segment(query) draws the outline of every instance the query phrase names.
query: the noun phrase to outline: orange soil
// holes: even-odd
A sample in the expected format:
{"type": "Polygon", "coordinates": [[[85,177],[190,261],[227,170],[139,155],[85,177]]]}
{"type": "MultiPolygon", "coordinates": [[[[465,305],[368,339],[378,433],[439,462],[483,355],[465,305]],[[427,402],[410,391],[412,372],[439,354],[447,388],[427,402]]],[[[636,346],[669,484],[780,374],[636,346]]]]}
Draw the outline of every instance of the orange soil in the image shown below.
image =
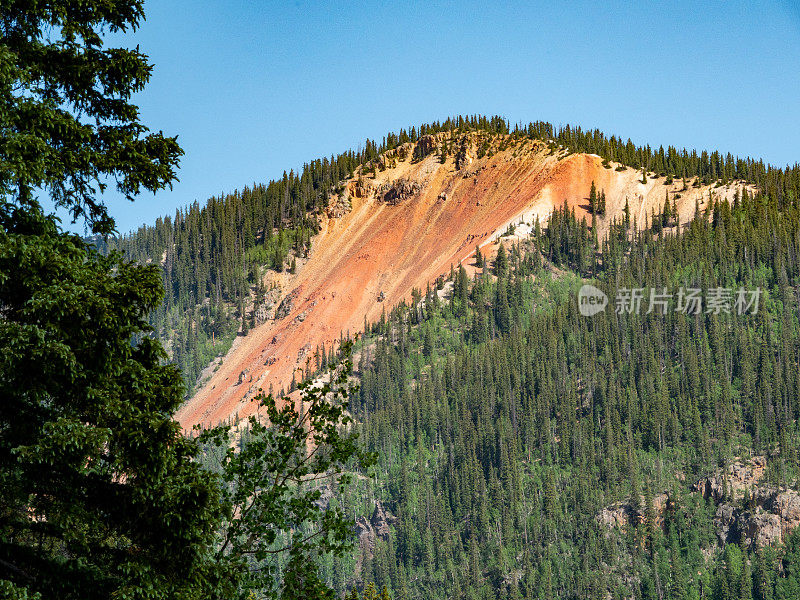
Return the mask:
{"type": "MultiPolygon", "coordinates": [[[[186,430],[197,424],[206,426],[251,415],[257,406],[249,400],[262,388],[287,389],[295,371],[303,367],[317,345],[329,346],[344,332],[356,333],[363,328],[364,318],[371,322],[402,300],[410,298],[413,287],[421,289],[462,261],[467,265],[476,245],[486,246],[489,256],[495,251],[494,240],[510,223],[531,222],[538,216],[542,221],[566,200],[579,216],[586,214],[589,187],[594,179],[598,189],[606,189],[608,218],[597,223],[601,232],[613,216],[621,214],[627,196],[633,216],[644,215],[663,205],[665,185],[655,180],[638,183],[641,174],[631,169],[620,172],[602,167],[599,156],[576,154],[561,160],[547,153],[542,145],[528,141],[475,161],[458,172],[451,158],[443,165],[434,154],[415,164],[407,159],[367,180],[368,188],[405,178],[422,184],[422,192],[391,207],[369,193],[363,198],[352,198],[352,210],[340,218],[323,218],[321,232],[315,237],[310,258],[285,291],[298,293],[289,316],[262,324],[237,343],[201,390],[178,411],[176,417],[186,430]],[[381,290],[386,300],[377,302],[381,290]],[[447,199],[438,198],[443,191],[447,199]]],[[[684,192],[678,203],[683,222],[693,216],[695,201],[709,190],[697,188],[684,192]]],[[[355,190],[355,181],[349,181],[349,190],[355,190]]],[[[717,195],[732,193],[721,188],[717,195]]],[[[669,189],[680,189],[679,181],[669,189]]]]}

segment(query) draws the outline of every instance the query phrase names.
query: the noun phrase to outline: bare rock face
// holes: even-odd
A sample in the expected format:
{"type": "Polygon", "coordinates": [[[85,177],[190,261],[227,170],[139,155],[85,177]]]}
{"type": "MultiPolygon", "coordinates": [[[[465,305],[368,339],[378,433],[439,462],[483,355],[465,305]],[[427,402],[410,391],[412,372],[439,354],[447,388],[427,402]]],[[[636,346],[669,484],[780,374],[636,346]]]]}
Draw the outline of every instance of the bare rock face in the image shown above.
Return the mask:
{"type": "Polygon", "coordinates": [[[358,198],[363,198],[367,197],[370,193],[371,189],[369,182],[363,179],[359,179],[354,186],[353,195],[358,198]]]}
{"type": "Polygon", "coordinates": [[[717,509],[714,522],[720,543],[727,543],[728,540],[732,540],[736,536],[735,532],[738,515],[736,509],[729,505],[720,505],[717,509]]]}
{"type": "Polygon", "coordinates": [[[782,543],[782,533],[781,520],[779,516],[765,511],[758,506],[755,511],[751,513],[743,513],[739,528],[740,541],[746,545],[750,546],[763,547],[782,543]]]}
{"type": "MultiPolygon", "coordinates": [[[[733,543],[757,547],[769,546],[783,543],[790,532],[800,524],[800,493],[791,489],[760,484],[766,468],[766,458],[755,457],[746,461],[737,460],[720,473],[703,478],[689,488],[692,492],[700,494],[717,505],[714,521],[719,544],[733,543]]],[[[597,516],[597,521],[609,529],[620,529],[643,522],[644,516],[627,500],[604,508],[597,516]]],[[[658,527],[663,525],[665,513],[670,510],[670,498],[666,492],[653,497],[653,507],[658,527]]]]}
{"type": "Polygon", "coordinates": [[[376,506],[370,519],[363,517],[359,517],[356,521],[356,532],[362,548],[368,547],[371,552],[374,548],[377,539],[387,540],[390,534],[390,525],[397,523],[397,518],[387,509],[383,505],[380,501],[376,501],[376,506]]]}
{"type": "Polygon", "coordinates": [[[735,543],[750,547],[761,547],[780,544],[783,539],[782,519],[779,515],[769,512],[758,506],[752,511],[746,511],[727,504],[722,504],[718,507],[715,517],[718,538],[720,543],[735,543]]]}
{"type": "MultiPolygon", "coordinates": [[[[640,503],[641,509],[637,509],[630,500],[619,502],[603,509],[597,516],[598,523],[609,528],[618,528],[623,529],[628,526],[635,526],[646,521],[646,510],[644,497],[640,495],[640,503]]],[[[665,515],[673,507],[668,492],[663,492],[653,496],[653,512],[655,516],[655,526],[663,527],[665,515]]]]}
{"type": "Polygon", "coordinates": [[[276,319],[280,319],[284,318],[290,314],[293,307],[294,301],[299,293],[299,287],[288,294],[280,303],[276,311],[275,316],[276,319]]]}
{"type": "Polygon", "coordinates": [[[785,489],[778,492],[772,499],[770,508],[775,513],[781,517],[784,537],[791,531],[800,524],[800,494],[792,490],[785,489]]]}
{"type": "Polygon", "coordinates": [[[391,512],[386,509],[380,501],[377,501],[370,521],[378,537],[382,539],[388,539],[390,532],[389,526],[394,524],[397,522],[397,518],[391,512]]]}
{"type": "Polygon", "coordinates": [[[423,187],[418,183],[404,179],[394,182],[383,195],[382,200],[389,205],[396,205],[405,200],[420,193],[423,187]]]}
{"type": "Polygon", "coordinates": [[[254,313],[256,323],[259,324],[265,322],[268,318],[267,308],[265,304],[259,304],[255,311],[255,315],[254,313]]]}
{"type": "Polygon", "coordinates": [[[435,137],[431,135],[425,135],[420,137],[414,150],[413,157],[414,160],[419,160],[435,152],[437,148],[437,142],[435,137]]]}
{"type": "Polygon", "coordinates": [[[629,502],[621,502],[605,508],[604,508],[597,517],[598,523],[609,528],[623,529],[630,524],[634,522],[634,512],[629,502]]]}
{"type": "Polygon", "coordinates": [[[298,362],[302,360],[309,353],[312,348],[310,344],[307,343],[299,349],[297,356],[297,360],[298,362]]]}
{"type": "Polygon", "coordinates": [[[455,167],[459,171],[468,167],[472,162],[474,158],[472,150],[467,142],[466,137],[462,142],[462,143],[455,157],[455,167]]]}
{"type": "Polygon", "coordinates": [[[722,473],[702,478],[692,487],[692,491],[700,492],[705,500],[711,498],[716,504],[725,500],[739,500],[743,498],[746,490],[752,490],[763,477],[766,466],[766,459],[762,456],[756,456],[746,462],[738,460],[731,464],[722,473]]]}
{"type": "Polygon", "coordinates": [[[800,524],[800,494],[795,490],[760,484],[766,468],[766,457],[758,456],[746,461],[737,460],[721,473],[702,478],[691,489],[718,504],[715,520],[719,541],[741,543],[748,546],[763,546],[780,544],[792,530],[800,524]],[[742,501],[747,497],[747,502],[742,501]]]}
{"type": "Polygon", "coordinates": [[[398,519],[389,511],[383,505],[380,501],[376,501],[376,505],[370,520],[365,517],[360,517],[356,520],[355,529],[359,542],[360,552],[355,571],[360,574],[361,564],[365,558],[371,559],[374,555],[374,551],[377,540],[388,540],[390,533],[390,526],[395,524],[398,519]]]}
{"type": "Polygon", "coordinates": [[[393,150],[392,152],[396,152],[396,156],[401,160],[405,160],[412,152],[413,143],[407,142],[402,144],[393,150]]]}
{"type": "Polygon", "coordinates": [[[349,189],[345,188],[342,193],[334,196],[330,200],[326,210],[327,216],[330,218],[340,218],[349,212],[352,206],[350,199],[349,189]]]}

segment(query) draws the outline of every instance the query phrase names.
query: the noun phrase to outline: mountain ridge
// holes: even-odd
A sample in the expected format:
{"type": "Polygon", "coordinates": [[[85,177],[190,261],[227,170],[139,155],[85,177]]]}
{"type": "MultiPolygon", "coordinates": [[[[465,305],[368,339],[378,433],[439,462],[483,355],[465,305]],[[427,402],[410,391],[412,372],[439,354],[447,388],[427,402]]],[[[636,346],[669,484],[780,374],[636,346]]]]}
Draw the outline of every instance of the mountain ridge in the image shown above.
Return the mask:
{"type": "Polygon", "coordinates": [[[320,231],[314,239],[308,261],[286,285],[281,317],[263,322],[233,347],[213,374],[175,416],[185,428],[249,416],[258,408],[250,400],[260,391],[287,389],[297,374],[307,374],[305,361],[316,346],[331,347],[342,334],[359,332],[364,321],[377,321],[385,307],[410,299],[413,288],[421,289],[448,273],[452,265],[463,264],[474,272],[469,259],[479,245],[489,257],[496,251],[498,238],[513,227],[518,236],[530,230],[537,218],[542,225],[553,210],[565,204],[580,218],[592,219],[587,200],[592,183],[608,197],[605,215],[596,219],[597,236],[602,240],[614,219],[622,218],[627,203],[634,222],[643,228],[663,207],[666,197],[674,203],[682,224],[693,218],[696,207],[705,208],[712,199],[731,201],[744,182],[704,185],[696,178],[683,180],[635,170],[587,153],[574,153],[552,142],[481,132],[459,133],[452,130],[421,136],[417,141],[400,144],[357,168],[353,176],[340,184],[320,219],[320,231]]]}

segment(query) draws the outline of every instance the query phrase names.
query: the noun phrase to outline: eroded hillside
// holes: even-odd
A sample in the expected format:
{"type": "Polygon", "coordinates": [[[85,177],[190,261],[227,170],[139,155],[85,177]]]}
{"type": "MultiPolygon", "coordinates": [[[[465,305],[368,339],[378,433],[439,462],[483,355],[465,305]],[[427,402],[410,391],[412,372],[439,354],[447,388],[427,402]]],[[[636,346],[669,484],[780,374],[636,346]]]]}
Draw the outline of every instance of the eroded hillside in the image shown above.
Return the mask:
{"type": "Polygon", "coordinates": [[[489,138],[477,133],[463,134],[443,133],[395,148],[356,173],[332,199],[307,263],[285,282],[277,314],[238,341],[198,393],[183,406],[176,416],[185,429],[197,424],[212,425],[227,418],[248,416],[256,407],[250,400],[260,389],[286,389],[318,345],[329,347],[344,333],[361,331],[364,322],[378,319],[382,311],[411,296],[412,288],[424,288],[460,262],[470,266],[475,247],[480,245],[491,256],[498,236],[513,223],[521,236],[537,218],[544,223],[554,207],[566,204],[590,221],[588,197],[591,183],[606,194],[606,214],[596,221],[601,240],[611,220],[621,216],[627,201],[631,216],[641,227],[653,212],[660,213],[667,195],[676,204],[682,223],[693,217],[696,205],[705,206],[711,197],[731,199],[736,186],[706,187],[677,179],[669,185],[650,173],[643,184],[641,172],[602,161],[599,156],[555,151],[542,142],[506,137],[489,138]]]}

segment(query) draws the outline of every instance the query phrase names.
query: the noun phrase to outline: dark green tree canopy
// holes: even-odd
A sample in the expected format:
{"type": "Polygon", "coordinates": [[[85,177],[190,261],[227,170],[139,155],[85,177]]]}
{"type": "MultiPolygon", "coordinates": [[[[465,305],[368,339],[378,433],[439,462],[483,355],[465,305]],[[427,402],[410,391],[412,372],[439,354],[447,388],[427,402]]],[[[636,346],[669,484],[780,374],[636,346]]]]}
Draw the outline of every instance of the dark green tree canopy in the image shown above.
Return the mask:
{"type": "MultiPolygon", "coordinates": [[[[226,599],[246,597],[248,589],[285,597],[328,597],[331,593],[317,575],[313,558],[324,552],[342,553],[347,549],[352,527],[341,511],[320,509],[315,503],[322,493],[312,482],[336,472],[338,486],[348,481],[342,471],[358,453],[353,432],[339,435],[347,404],[327,401],[330,386],[310,392],[305,414],[271,404],[270,427],[252,422],[248,445],[226,455],[226,468],[216,475],[202,466],[197,440],[186,438],[172,416],[182,400],[184,388],[180,374],[152,334],[146,318],[162,302],[164,292],[159,266],[125,261],[117,251],[104,256],[77,236],[61,232],[56,218],[44,214],[37,195],[44,194],[100,234],[112,233],[115,224],[101,198],[109,181],[130,201],[144,190],[155,191],[172,183],[181,151],[175,139],[148,132],[130,98],[148,82],[152,67],[139,49],[103,48],[103,33],[135,30],[143,18],[142,1],[0,2],[0,400],[0,596],[16,598],[101,599],[226,599]],[[257,568],[269,556],[277,556],[284,575],[282,585],[276,570],[257,568]],[[307,536],[290,538],[295,528],[304,526],[307,536]],[[246,505],[258,510],[233,510],[246,505]]],[[[210,435],[222,440],[227,428],[210,435]]]]}
{"type": "Polygon", "coordinates": [[[195,598],[226,590],[219,586],[232,580],[209,555],[221,514],[218,484],[194,460],[196,444],[184,438],[171,416],[182,398],[182,381],[158,343],[148,336],[147,314],[163,300],[159,270],[126,262],[115,254],[103,258],[76,236],[60,232],[56,219],[44,216],[37,195],[46,194],[97,232],[110,233],[115,225],[100,197],[110,180],[127,199],[170,184],[181,151],[174,138],[148,133],[129,98],[148,81],[152,68],[139,50],[104,49],[101,34],[135,29],[143,17],[142,2],[0,2],[0,326],[0,578],[4,592],[21,597],[39,592],[50,598],[195,598]]]}
{"type": "Polygon", "coordinates": [[[163,292],[157,268],[122,262],[116,254],[107,258],[87,249],[78,236],[59,233],[55,221],[38,211],[4,205],[0,211],[0,349],[0,507],[0,578],[52,598],[107,598],[115,593],[127,598],[198,598],[224,580],[223,566],[211,560],[210,550],[220,515],[219,489],[214,479],[195,462],[196,444],[185,438],[171,415],[182,399],[182,379],[157,342],[147,336],[146,314],[161,301],[163,292]]]}
{"type": "Polygon", "coordinates": [[[173,182],[181,150],[175,138],[151,132],[139,120],[138,108],[131,101],[131,96],[143,88],[153,72],[147,57],[137,49],[104,48],[102,34],[135,30],[143,19],[143,3],[137,0],[76,2],[60,0],[51,2],[3,1],[0,5],[0,131],[0,194],[21,206],[32,206],[37,192],[46,191],[58,206],[68,209],[75,219],[84,217],[94,232],[110,233],[115,225],[100,197],[112,180],[123,197],[131,200],[143,190],[155,192],[173,182]]]}

